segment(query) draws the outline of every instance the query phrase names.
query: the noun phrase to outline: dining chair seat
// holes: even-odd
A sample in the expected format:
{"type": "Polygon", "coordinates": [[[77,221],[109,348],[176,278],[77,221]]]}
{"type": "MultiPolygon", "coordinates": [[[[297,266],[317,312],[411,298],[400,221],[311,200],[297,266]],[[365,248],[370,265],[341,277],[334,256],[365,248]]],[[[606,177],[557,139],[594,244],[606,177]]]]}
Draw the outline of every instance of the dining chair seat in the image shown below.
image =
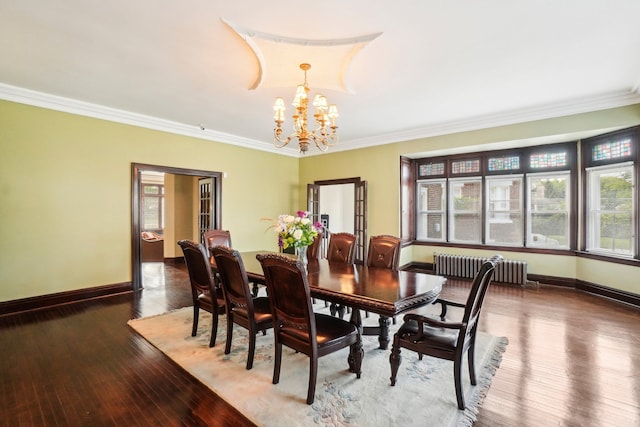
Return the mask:
{"type": "MultiPolygon", "coordinates": [[[[261,324],[270,322],[272,317],[270,304],[268,297],[258,297],[253,299],[254,316],[254,320],[256,324],[261,324]]],[[[233,314],[241,317],[248,318],[249,316],[248,312],[246,307],[236,307],[238,306],[232,308],[233,314]]]]}

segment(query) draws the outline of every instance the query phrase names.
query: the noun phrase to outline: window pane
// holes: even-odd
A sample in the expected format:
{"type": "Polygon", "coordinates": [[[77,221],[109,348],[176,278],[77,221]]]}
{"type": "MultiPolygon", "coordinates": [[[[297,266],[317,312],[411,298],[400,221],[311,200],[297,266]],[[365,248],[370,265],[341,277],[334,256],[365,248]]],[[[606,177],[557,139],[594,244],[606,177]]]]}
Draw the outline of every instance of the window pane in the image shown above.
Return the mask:
{"type": "Polygon", "coordinates": [[[595,145],[592,150],[592,160],[596,161],[617,158],[627,157],[631,155],[631,139],[629,138],[623,140],[603,143],[595,145]]]}
{"type": "Polygon", "coordinates": [[[530,167],[533,169],[537,169],[554,168],[563,167],[567,165],[567,152],[559,152],[557,153],[550,153],[532,154],[530,157],[530,167]]]}
{"type": "Polygon", "coordinates": [[[437,175],[444,175],[444,161],[439,163],[434,163],[424,164],[419,166],[419,176],[423,177],[427,177],[437,175]]]}
{"type": "Polygon", "coordinates": [[[160,197],[143,197],[143,219],[142,230],[155,230],[162,229],[161,224],[161,207],[160,203],[161,199],[160,197]]]}
{"type": "Polygon", "coordinates": [[[418,189],[418,205],[419,207],[417,219],[417,239],[440,240],[444,240],[446,227],[444,222],[445,218],[444,214],[445,198],[445,181],[442,180],[434,181],[419,182],[418,189]]]}
{"type": "Polygon", "coordinates": [[[520,169],[520,157],[516,155],[516,156],[490,157],[488,160],[488,170],[492,172],[499,171],[512,170],[516,171],[520,169]]]}
{"type": "Polygon", "coordinates": [[[522,190],[522,177],[502,177],[487,179],[487,243],[492,244],[503,244],[523,246],[523,231],[522,190]]]}
{"type": "Polygon", "coordinates": [[[480,162],[479,158],[474,160],[469,160],[453,161],[451,164],[452,170],[451,168],[452,174],[477,173],[480,172],[480,162]]]}
{"type": "Polygon", "coordinates": [[[449,195],[451,203],[449,212],[450,230],[450,241],[477,243],[481,243],[482,227],[482,183],[479,177],[469,180],[450,180],[449,195]]]}
{"type": "Polygon", "coordinates": [[[633,166],[613,166],[604,168],[592,169],[587,172],[589,189],[588,198],[587,250],[613,253],[632,256],[634,252],[633,193],[633,166]]]}
{"type": "Polygon", "coordinates": [[[528,182],[529,218],[528,225],[527,246],[554,248],[569,248],[569,187],[570,177],[569,173],[560,173],[529,176],[528,182]]]}

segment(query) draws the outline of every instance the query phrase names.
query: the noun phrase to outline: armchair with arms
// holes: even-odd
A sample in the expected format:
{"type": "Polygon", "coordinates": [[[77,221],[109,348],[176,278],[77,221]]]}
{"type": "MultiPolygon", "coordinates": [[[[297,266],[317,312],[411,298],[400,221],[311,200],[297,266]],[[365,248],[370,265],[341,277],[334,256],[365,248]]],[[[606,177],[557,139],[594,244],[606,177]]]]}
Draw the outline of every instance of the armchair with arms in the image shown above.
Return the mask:
{"type": "Polygon", "coordinates": [[[395,334],[390,358],[391,374],[391,386],[395,385],[398,371],[401,361],[401,347],[417,352],[421,361],[423,355],[454,361],[454,378],[457,402],[460,410],[465,408],[462,380],[462,358],[467,354],[470,381],[472,385],[476,385],[474,354],[478,320],[486,292],[491,281],[495,267],[502,259],[502,255],[496,255],[481,266],[473,281],[469,295],[465,304],[438,299],[434,303],[441,304],[440,320],[413,313],[405,314],[404,323],[395,334]],[[445,321],[448,306],[464,308],[464,313],[460,322],[445,321]]]}

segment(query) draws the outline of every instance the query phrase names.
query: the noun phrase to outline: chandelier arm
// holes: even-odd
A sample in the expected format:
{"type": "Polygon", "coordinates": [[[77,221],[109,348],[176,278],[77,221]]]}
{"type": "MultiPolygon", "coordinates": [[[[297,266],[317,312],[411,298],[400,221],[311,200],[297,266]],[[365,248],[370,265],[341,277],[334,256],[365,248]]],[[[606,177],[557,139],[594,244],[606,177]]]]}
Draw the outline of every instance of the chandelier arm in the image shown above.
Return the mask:
{"type": "Polygon", "coordinates": [[[292,139],[295,135],[296,134],[292,134],[288,136],[285,140],[281,139],[280,137],[282,133],[282,129],[281,128],[278,128],[274,129],[274,136],[273,143],[276,148],[282,148],[286,146],[292,139]]]}
{"type": "Polygon", "coordinates": [[[314,133],[309,133],[309,138],[313,140],[315,144],[315,145],[320,151],[325,152],[328,150],[329,146],[327,143],[326,137],[322,136],[318,136],[318,135],[314,133]]]}

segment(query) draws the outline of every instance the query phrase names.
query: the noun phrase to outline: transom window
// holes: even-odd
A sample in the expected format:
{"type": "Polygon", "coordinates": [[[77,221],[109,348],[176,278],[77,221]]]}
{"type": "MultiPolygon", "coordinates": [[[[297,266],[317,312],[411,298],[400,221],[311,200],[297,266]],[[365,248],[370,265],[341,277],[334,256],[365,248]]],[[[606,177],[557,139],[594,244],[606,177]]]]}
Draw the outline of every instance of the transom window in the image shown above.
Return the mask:
{"type": "Polygon", "coordinates": [[[543,169],[561,167],[567,167],[567,152],[549,153],[540,153],[532,154],[529,159],[530,161],[529,165],[533,169],[543,169]]]}
{"type": "Polygon", "coordinates": [[[488,170],[491,172],[499,171],[503,171],[520,170],[520,156],[515,155],[513,156],[491,157],[488,160],[488,170]]]}
{"type": "Polygon", "coordinates": [[[609,142],[606,142],[594,145],[592,149],[592,159],[595,161],[607,160],[627,157],[631,156],[631,138],[626,138],[621,140],[609,142]]]}
{"type": "Polygon", "coordinates": [[[440,162],[438,163],[430,163],[419,166],[419,176],[421,177],[432,176],[436,176],[443,175],[445,171],[445,162],[440,162]]]}
{"type": "Polygon", "coordinates": [[[480,173],[480,159],[473,159],[471,160],[467,160],[451,161],[451,173],[454,175],[474,173],[480,173]]]}

